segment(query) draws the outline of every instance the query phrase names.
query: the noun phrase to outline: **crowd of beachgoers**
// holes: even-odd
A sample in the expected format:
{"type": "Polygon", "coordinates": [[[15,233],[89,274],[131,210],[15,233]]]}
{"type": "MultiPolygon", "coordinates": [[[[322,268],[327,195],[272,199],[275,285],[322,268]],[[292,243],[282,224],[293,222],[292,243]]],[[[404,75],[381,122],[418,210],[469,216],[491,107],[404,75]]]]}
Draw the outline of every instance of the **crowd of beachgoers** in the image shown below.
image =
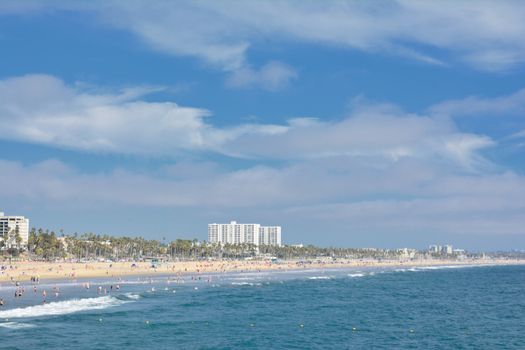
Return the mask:
{"type": "MultiPolygon", "coordinates": [[[[167,276],[167,281],[181,281],[183,276],[196,280],[207,279],[211,282],[210,274],[233,272],[256,272],[276,270],[320,269],[341,268],[414,266],[467,265],[499,265],[524,264],[524,260],[499,259],[453,260],[436,260],[432,259],[410,260],[365,260],[343,259],[333,260],[296,260],[292,261],[244,260],[186,261],[157,263],[145,262],[61,262],[21,261],[6,263],[0,263],[0,286],[11,286],[10,290],[14,295],[14,300],[22,298],[28,292],[34,295],[40,294],[44,304],[51,299],[56,300],[62,293],[57,283],[52,287],[40,288],[40,280],[56,281],[61,280],[67,280],[75,282],[79,279],[83,281],[81,287],[89,290],[92,285],[86,281],[104,278],[112,283],[96,287],[98,295],[102,295],[121,290],[120,282],[127,276],[141,276],[146,279],[158,276],[167,276]]],[[[4,307],[6,301],[0,295],[0,308],[4,307]]]]}
{"type": "Polygon", "coordinates": [[[46,279],[70,279],[100,277],[112,277],[141,275],[145,276],[152,275],[186,273],[202,273],[236,271],[254,271],[313,268],[325,268],[375,266],[406,266],[466,264],[513,264],[522,262],[524,260],[502,259],[451,260],[441,259],[400,260],[387,260],[325,259],[323,260],[296,260],[280,261],[258,260],[221,260],[201,261],[151,262],[70,262],[66,261],[60,262],[26,261],[8,262],[0,263],[0,282],[7,282],[14,283],[22,281],[29,281],[33,278],[46,279]]]}

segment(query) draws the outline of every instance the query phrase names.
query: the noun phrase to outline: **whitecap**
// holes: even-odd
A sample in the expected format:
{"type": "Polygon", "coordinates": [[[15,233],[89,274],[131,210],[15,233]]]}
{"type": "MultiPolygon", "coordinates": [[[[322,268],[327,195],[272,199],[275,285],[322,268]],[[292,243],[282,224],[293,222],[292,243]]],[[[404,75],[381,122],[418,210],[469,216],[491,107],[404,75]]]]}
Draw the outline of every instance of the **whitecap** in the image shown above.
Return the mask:
{"type": "Polygon", "coordinates": [[[482,265],[440,265],[436,266],[424,266],[418,267],[418,269],[423,270],[434,270],[447,269],[451,269],[466,268],[471,267],[484,266],[482,265]]]}
{"type": "Polygon", "coordinates": [[[137,300],[141,298],[142,297],[138,294],[133,293],[129,292],[128,293],[124,293],[123,296],[128,299],[135,300],[137,300]]]}
{"type": "Polygon", "coordinates": [[[120,300],[114,297],[108,296],[103,296],[103,297],[79,299],[73,299],[64,301],[47,303],[47,304],[5,310],[0,312],[0,319],[11,318],[39,317],[44,316],[50,316],[70,314],[82,311],[93,310],[100,310],[120,305],[128,302],[129,301],[120,300]]]}
{"type": "Polygon", "coordinates": [[[33,328],[36,326],[31,324],[26,323],[12,322],[6,322],[4,323],[0,323],[0,327],[6,328],[8,329],[12,329],[16,330],[17,329],[22,329],[33,328]]]}
{"type": "Polygon", "coordinates": [[[259,283],[245,282],[233,282],[230,284],[238,286],[260,286],[263,284],[259,283]]]}
{"type": "Polygon", "coordinates": [[[348,276],[354,278],[359,277],[363,277],[366,275],[363,273],[355,273],[351,274],[348,274],[348,276]]]}
{"type": "Polygon", "coordinates": [[[308,279],[313,280],[326,280],[331,279],[331,276],[311,276],[313,277],[308,277],[308,279]]]}
{"type": "Polygon", "coordinates": [[[240,286],[253,286],[254,284],[255,283],[247,282],[233,282],[230,284],[240,286]]]}

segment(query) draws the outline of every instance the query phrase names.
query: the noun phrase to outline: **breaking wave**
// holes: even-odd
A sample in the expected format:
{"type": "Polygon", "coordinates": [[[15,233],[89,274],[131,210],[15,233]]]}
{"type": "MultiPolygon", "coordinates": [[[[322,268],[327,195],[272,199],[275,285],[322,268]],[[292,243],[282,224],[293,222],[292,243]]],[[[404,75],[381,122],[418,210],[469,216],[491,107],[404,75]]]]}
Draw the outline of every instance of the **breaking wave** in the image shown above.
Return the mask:
{"type": "Polygon", "coordinates": [[[0,319],[23,318],[49,316],[62,315],[91,310],[101,310],[117,306],[129,302],[125,300],[121,300],[115,297],[109,296],[103,296],[103,297],[79,299],[73,299],[65,301],[53,302],[47,304],[31,306],[22,308],[18,308],[0,311],[0,319]]]}
{"type": "Polygon", "coordinates": [[[120,300],[137,300],[141,298],[141,295],[139,294],[128,292],[129,293],[124,293],[122,296],[116,297],[120,300]]]}
{"type": "Polygon", "coordinates": [[[263,284],[259,283],[245,282],[233,282],[230,284],[238,286],[260,286],[263,284]]]}
{"type": "Polygon", "coordinates": [[[17,329],[22,329],[33,328],[36,326],[34,325],[25,323],[13,322],[3,322],[5,323],[0,323],[0,327],[10,329],[16,330],[17,329]]]}
{"type": "Polygon", "coordinates": [[[488,266],[486,265],[438,265],[436,266],[419,266],[407,268],[400,268],[393,270],[396,272],[417,272],[429,270],[455,269],[466,268],[484,266],[488,266]]]}
{"type": "Polygon", "coordinates": [[[354,278],[359,277],[363,277],[366,275],[363,273],[350,273],[352,274],[348,274],[348,276],[354,278]]]}

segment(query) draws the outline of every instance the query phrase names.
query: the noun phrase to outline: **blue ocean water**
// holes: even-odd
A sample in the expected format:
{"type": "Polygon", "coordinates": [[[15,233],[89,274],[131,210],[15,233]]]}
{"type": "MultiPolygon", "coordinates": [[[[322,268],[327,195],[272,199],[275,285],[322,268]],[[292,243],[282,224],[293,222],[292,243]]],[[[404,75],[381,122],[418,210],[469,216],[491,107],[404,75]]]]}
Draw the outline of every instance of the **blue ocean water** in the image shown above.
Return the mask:
{"type": "Polygon", "coordinates": [[[116,281],[91,281],[90,289],[86,289],[82,282],[55,284],[61,290],[58,298],[51,292],[55,283],[40,284],[36,293],[27,285],[24,297],[14,300],[14,287],[3,285],[0,289],[0,297],[5,298],[6,304],[0,311],[0,349],[295,349],[525,349],[525,266],[456,267],[388,269],[349,269],[203,275],[199,281],[187,276],[179,282],[162,277],[131,279],[119,283],[120,289],[111,291],[110,285],[116,286],[116,281]],[[47,304],[41,305],[41,289],[47,289],[47,304]],[[98,286],[102,287],[102,294],[98,294],[98,286]]]}

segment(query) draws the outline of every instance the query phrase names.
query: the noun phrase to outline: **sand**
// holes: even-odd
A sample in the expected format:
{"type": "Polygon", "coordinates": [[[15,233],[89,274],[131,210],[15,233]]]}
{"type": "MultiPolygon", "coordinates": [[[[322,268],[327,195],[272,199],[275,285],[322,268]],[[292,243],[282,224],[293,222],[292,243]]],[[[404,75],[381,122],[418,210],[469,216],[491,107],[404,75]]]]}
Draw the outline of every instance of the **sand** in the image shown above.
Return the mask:
{"type": "Polygon", "coordinates": [[[139,275],[144,276],[190,274],[197,274],[215,272],[244,271],[287,270],[321,268],[381,267],[460,265],[498,265],[525,264],[525,260],[484,259],[468,260],[436,260],[432,259],[414,260],[395,260],[387,261],[365,260],[348,260],[340,259],[335,261],[328,260],[311,260],[306,263],[298,261],[282,261],[275,263],[268,261],[254,260],[248,261],[244,260],[228,261],[188,261],[159,263],[157,267],[153,268],[151,262],[83,262],[48,262],[32,261],[0,262],[2,269],[0,273],[0,282],[28,281],[32,277],[37,277],[41,280],[52,279],[65,279],[115,277],[119,277],[139,275]]]}

